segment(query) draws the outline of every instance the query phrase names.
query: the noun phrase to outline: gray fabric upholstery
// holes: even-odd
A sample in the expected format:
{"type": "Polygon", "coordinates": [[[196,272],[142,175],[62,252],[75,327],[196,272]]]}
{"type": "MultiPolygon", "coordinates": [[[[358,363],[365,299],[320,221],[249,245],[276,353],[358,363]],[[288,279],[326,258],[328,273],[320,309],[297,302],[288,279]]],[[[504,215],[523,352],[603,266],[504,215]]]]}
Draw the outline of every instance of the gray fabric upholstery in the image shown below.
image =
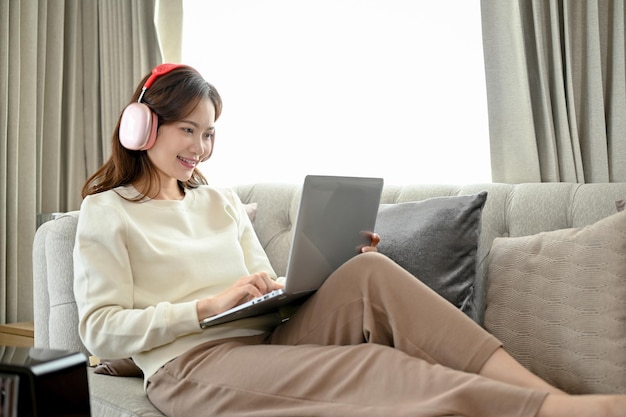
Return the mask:
{"type": "Polygon", "coordinates": [[[141,378],[125,377],[119,377],[95,374],[91,368],[88,373],[91,397],[91,412],[92,416],[123,417],[162,417],[163,415],[154,407],[145,394],[143,387],[143,381],[141,378]]]}
{"type": "MultiPolygon", "coordinates": [[[[381,203],[393,203],[422,200],[434,197],[475,194],[482,191],[488,191],[488,198],[484,208],[478,250],[478,267],[475,292],[475,303],[479,313],[477,320],[482,322],[485,304],[486,276],[487,266],[485,261],[495,237],[522,236],[553,230],[590,224],[615,212],[615,201],[626,198],[626,183],[599,184],[538,183],[513,185],[507,184],[431,185],[425,184],[402,186],[386,185],[381,203]]],[[[78,339],[76,309],[72,289],[73,271],[71,259],[77,212],[43,224],[36,233],[33,249],[35,324],[35,346],[87,352],[78,339]]],[[[292,184],[251,184],[236,187],[236,191],[244,203],[259,203],[254,226],[277,273],[285,274],[293,223],[296,215],[301,186],[292,184]]],[[[156,416],[160,415],[150,404],[143,391],[141,379],[114,377],[90,373],[90,387],[93,416],[156,416]]]]}
{"type": "Polygon", "coordinates": [[[381,204],[376,221],[375,230],[380,236],[379,252],[386,255],[472,318],[476,316],[473,295],[477,256],[477,248],[483,208],[487,198],[487,192],[472,195],[438,197],[422,201],[387,204],[381,204]]]}

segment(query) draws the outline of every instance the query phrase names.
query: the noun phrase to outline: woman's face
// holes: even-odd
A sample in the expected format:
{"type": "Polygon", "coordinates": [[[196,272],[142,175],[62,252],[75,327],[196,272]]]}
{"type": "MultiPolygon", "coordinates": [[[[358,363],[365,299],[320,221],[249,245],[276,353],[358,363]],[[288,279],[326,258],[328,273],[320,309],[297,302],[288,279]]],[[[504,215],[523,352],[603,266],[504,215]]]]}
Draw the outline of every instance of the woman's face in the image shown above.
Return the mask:
{"type": "Polygon", "coordinates": [[[189,180],[196,166],[203,160],[209,156],[212,150],[215,130],[215,108],[211,100],[207,98],[201,100],[193,111],[182,120],[175,122],[161,125],[158,130],[155,145],[147,151],[148,156],[160,175],[161,183],[163,187],[171,186],[172,183],[177,185],[177,181],[185,181],[189,180]]]}

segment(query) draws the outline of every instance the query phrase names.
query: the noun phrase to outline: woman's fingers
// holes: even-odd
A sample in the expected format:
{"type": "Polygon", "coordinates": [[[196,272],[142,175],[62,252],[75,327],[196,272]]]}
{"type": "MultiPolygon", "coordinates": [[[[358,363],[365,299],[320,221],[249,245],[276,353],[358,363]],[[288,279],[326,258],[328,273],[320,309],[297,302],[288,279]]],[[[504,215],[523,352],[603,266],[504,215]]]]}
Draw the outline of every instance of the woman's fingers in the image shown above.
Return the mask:
{"type": "Polygon", "coordinates": [[[255,296],[255,297],[263,295],[273,290],[279,288],[283,287],[279,284],[275,283],[266,272],[262,272],[253,274],[242,279],[242,283],[245,285],[250,286],[248,290],[249,294],[255,296]]]}
{"type": "Polygon", "coordinates": [[[376,233],[372,232],[365,232],[366,236],[370,239],[370,245],[365,245],[361,247],[360,246],[360,251],[364,253],[367,252],[377,252],[377,246],[381,240],[380,236],[376,233]]]}

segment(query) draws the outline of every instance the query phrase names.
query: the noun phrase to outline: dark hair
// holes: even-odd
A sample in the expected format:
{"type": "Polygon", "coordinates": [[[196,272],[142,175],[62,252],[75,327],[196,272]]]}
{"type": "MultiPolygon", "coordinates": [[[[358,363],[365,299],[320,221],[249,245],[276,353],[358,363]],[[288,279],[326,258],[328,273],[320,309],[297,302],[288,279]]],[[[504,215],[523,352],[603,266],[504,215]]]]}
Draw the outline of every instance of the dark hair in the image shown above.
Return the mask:
{"type": "MultiPolygon", "coordinates": [[[[219,119],[222,109],[222,103],[221,98],[214,86],[209,83],[193,68],[186,66],[182,66],[156,78],[151,86],[145,92],[141,102],[147,105],[158,117],[158,126],[179,121],[191,113],[202,99],[209,98],[215,107],[215,119],[219,119]]],[[[87,180],[82,189],[82,197],[102,192],[121,186],[130,184],[140,179],[145,180],[147,185],[144,189],[138,191],[143,194],[131,200],[141,200],[146,197],[155,197],[146,194],[157,189],[154,185],[159,183],[159,178],[156,169],[148,157],[146,151],[127,149],[119,142],[120,116],[112,137],[111,157],[87,180]]],[[[179,181],[179,187],[191,189],[207,183],[205,178],[196,167],[190,179],[184,182],[179,181]]],[[[143,78],[132,97],[131,102],[137,102],[145,83],[151,74],[143,78]]]]}

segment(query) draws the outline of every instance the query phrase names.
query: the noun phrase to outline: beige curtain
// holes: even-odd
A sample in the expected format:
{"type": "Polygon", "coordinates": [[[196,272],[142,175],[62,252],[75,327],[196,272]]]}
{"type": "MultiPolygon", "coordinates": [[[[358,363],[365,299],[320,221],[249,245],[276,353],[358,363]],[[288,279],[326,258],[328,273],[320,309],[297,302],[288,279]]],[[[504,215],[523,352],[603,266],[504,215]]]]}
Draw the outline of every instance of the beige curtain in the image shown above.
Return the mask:
{"type": "Polygon", "coordinates": [[[60,212],[78,209],[81,201],[80,190],[84,181],[108,156],[110,138],[119,114],[141,77],[162,60],[155,23],[155,0],[0,0],[0,211],[0,248],[0,323],[32,320],[32,245],[38,213],[60,212]]]}
{"type": "Polygon", "coordinates": [[[493,182],[513,183],[528,182],[626,182],[626,117],[625,15],[624,0],[481,0],[481,4],[489,116],[493,182]]]}

